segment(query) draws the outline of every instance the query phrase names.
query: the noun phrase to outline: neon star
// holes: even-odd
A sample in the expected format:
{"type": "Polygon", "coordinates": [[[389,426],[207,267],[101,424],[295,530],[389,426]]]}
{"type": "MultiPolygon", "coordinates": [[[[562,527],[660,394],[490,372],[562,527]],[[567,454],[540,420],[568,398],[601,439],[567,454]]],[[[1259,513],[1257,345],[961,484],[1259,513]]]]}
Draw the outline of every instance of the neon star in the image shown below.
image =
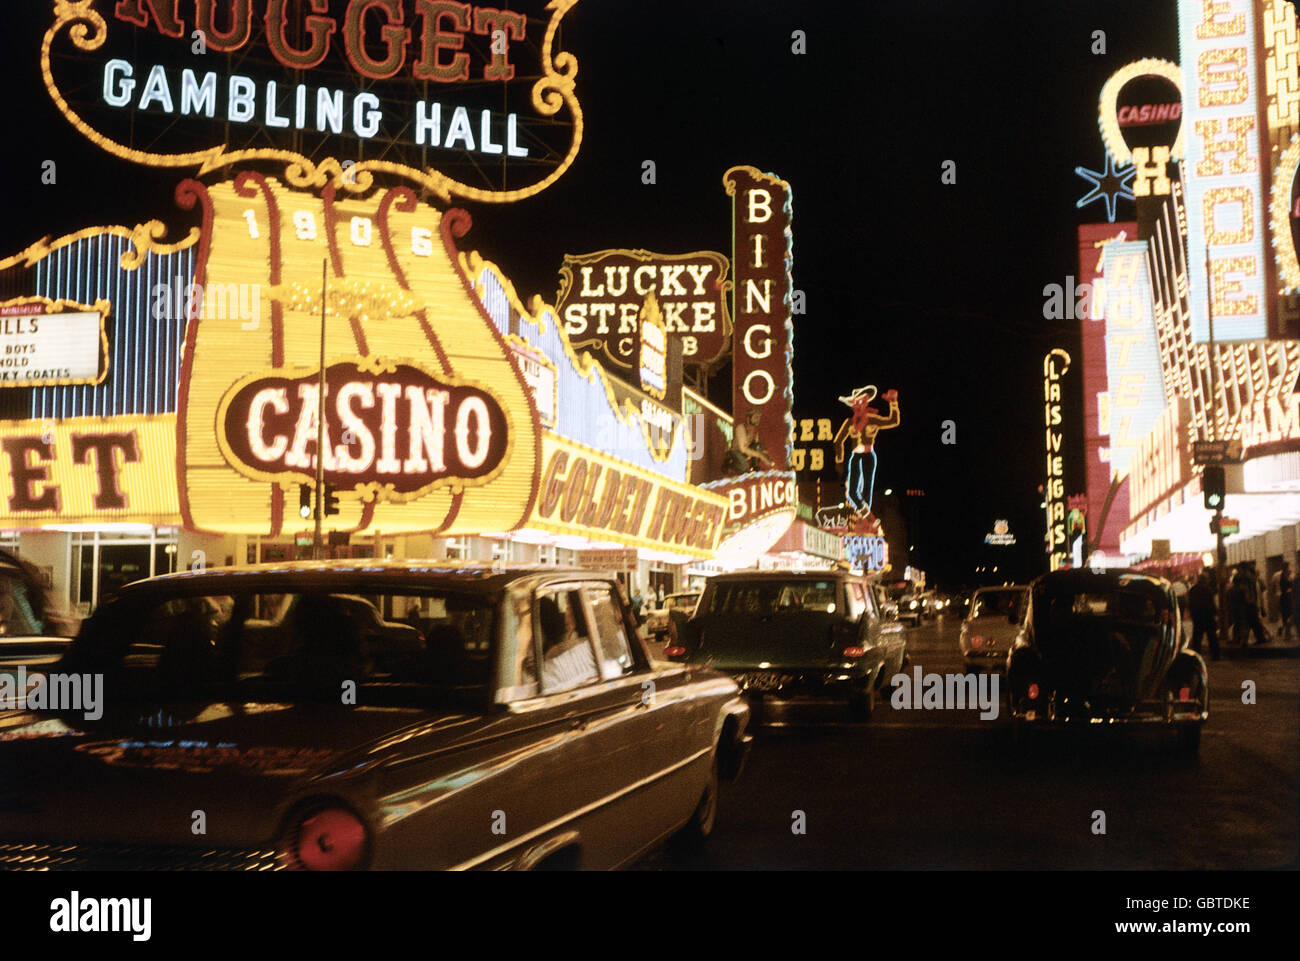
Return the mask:
{"type": "Polygon", "coordinates": [[[1108,152],[1105,157],[1105,172],[1094,171],[1080,166],[1075,168],[1075,173],[1091,183],[1093,188],[1089,193],[1076,202],[1076,207],[1080,208],[1098,199],[1102,199],[1106,207],[1108,222],[1116,222],[1116,200],[1120,197],[1129,200],[1134,200],[1131,181],[1135,174],[1135,167],[1131,165],[1116,169],[1114,160],[1108,152]]]}

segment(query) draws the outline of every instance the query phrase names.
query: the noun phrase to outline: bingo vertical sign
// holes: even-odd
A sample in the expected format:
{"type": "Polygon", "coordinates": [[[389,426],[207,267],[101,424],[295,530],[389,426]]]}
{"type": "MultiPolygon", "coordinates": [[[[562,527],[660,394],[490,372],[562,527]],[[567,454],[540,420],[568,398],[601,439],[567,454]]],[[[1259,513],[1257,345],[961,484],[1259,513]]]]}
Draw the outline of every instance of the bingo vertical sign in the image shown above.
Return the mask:
{"type": "Polygon", "coordinates": [[[1044,357],[1044,414],[1046,457],[1046,477],[1044,502],[1046,506],[1046,550],[1049,556],[1049,570],[1056,570],[1068,564],[1070,556],[1067,544],[1065,485],[1064,477],[1062,385],[1071,363],[1069,353],[1060,348],[1054,348],[1044,357]]]}
{"type": "Polygon", "coordinates": [[[735,301],[734,305],[733,374],[733,410],[738,422],[757,413],[760,417],[755,433],[763,451],[772,458],[774,470],[788,470],[791,458],[790,449],[794,426],[792,415],[792,265],[791,192],[789,183],[747,165],[730,168],[722,178],[728,195],[733,196],[735,301]]]}

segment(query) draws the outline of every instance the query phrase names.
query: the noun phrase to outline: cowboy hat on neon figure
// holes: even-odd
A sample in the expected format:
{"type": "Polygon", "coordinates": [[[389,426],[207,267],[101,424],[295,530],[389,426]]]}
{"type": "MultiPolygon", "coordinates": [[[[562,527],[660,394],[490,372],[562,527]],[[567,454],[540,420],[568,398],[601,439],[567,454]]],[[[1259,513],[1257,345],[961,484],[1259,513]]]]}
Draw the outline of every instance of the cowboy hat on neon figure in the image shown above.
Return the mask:
{"type": "Polygon", "coordinates": [[[834,440],[837,465],[845,463],[845,449],[851,439],[854,445],[847,457],[847,468],[845,480],[846,500],[858,515],[870,515],[877,458],[872,448],[878,431],[897,427],[900,421],[897,390],[891,389],[880,396],[889,404],[889,415],[880,415],[870,405],[877,395],[877,387],[869,385],[854,390],[847,396],[838,398],[852,409],[852,415],[843,422],[834,440]]]}

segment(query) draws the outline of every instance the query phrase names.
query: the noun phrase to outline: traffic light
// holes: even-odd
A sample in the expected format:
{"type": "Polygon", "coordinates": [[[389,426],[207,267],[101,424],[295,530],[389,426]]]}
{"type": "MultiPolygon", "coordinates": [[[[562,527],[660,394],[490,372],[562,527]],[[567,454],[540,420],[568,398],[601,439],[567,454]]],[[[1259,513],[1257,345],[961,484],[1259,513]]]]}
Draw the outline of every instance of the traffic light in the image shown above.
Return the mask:
{"type": "Polygon", "coordinates": [[[325,491],[323,509],[323,516],[339,515],[338,501],[335,491],[328,483],[325,487],[325,491]]]}
{"type": "Polygon", "coordinates": [[[1204,507],[1209,510],[1222,511],[1225,501],[1225,475],[1223,466],[1208,465],[1204,468],[1202,483],[1204,499],[1204,507]]]}
{"type": "Polygon", "coordinates": [[[312,490],[310,485],[304,484],[300,484],[300,500],[299,515],[304,519],[309,519],[312,515],[312,490]]]}

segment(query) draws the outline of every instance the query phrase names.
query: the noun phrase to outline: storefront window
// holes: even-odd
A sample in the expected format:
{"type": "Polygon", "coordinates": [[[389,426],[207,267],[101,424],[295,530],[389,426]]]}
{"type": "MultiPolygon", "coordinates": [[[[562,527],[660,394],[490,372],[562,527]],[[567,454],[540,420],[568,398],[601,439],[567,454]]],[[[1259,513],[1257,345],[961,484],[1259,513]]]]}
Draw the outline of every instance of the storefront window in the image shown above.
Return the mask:
{"type": "Polygon", "coordinates": [[[71,599],[78,613],[86,616],[103,600],[128,583],[177,570],[177,548],[175,529],[155,530],[142,535],[91,532],[75,535],[72,546],[71,599]]]}

